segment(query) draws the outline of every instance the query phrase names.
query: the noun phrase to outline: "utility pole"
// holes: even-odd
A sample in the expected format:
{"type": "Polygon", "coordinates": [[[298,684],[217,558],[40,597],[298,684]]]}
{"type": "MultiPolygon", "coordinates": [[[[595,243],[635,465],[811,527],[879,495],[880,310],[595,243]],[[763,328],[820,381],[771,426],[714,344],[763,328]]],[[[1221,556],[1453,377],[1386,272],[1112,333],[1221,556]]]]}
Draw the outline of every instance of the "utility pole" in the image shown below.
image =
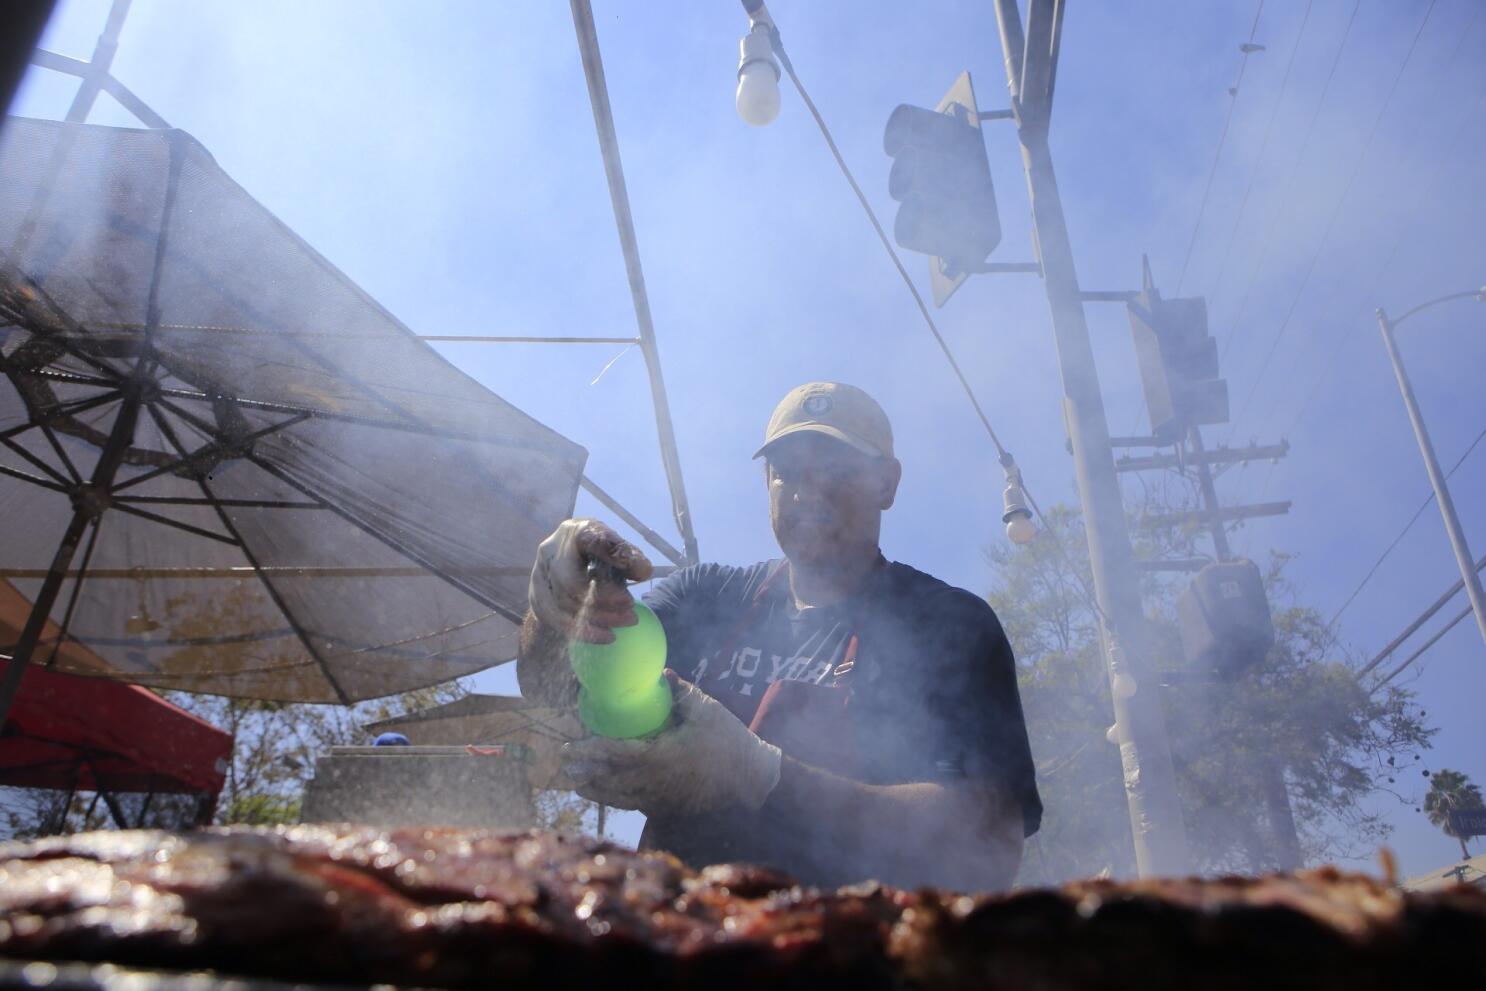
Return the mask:
{"type": "Polygon", "coordinates": [[[1048,145],[1048,132],[1063,3],[1055,0],[1031,0],[1025,37],[1016,0],[995,0],[1012,105],[1031,202],[1034,234],[1050,308],[1064,394],[1064,414],[1070,437],[1101,622],[1106,667],[1110,680],[1137,866],[1141,876],[1185,874],[1192,868],[1156,680],[1150,666],[1150,641],[1112,455],[1108,427],[1068,233],[1048,145]]]}
{"type": "MultiPolygon", "coordinates": [[[[1148,258],[1142,257],[1142,289],[1126,299],[1153,431],[1152,443],[1170,442],[1175,448],[1174,454],[1137,458],[1124,457],[1115,462],[1115,472],[1174,468],[1195,474],[1200,500],[1199,510],[1148,517],[1146,523],[1160,525],[1197,523],[1209,532],[1218,567],[1236,560],[1228,539],[1228,521],[1288,512],[1289,502],[1223,508],[1216,489],[1213,465],[1240,463],[1262,457],[1279,458],[1288,454],[1288,444],[1208,451],[1202,439],[1201,424],[1228,420],[1227,387],[1219,375],[1217,345],[1207,331],[1206,302],[1200,298],[1163,299],[1156,287],[1148,258]]],[[[1256,765],[1275,867],[1291,871],[1302,866],[1302,852],[1281,764],[1266,760],[1256,765]]],[[[1146,561],[1141,565],[1156,570],[1195,570],[1208,573],[1213,564],[1197,558],[1177,561],[1146,561]]],[[[1246,561],[1256,584],[1260,583],[1259,571],[1246,561]]],[[[1253,848],[1257,869],[1264,851],[1253,848]]],[[[1255,646],[1256,654],[1268,650],[1267,646],[1255,646]]]]}
{"type": "MultiPolygon", "coordinates": [[[[1259,770],[1262,780],[1265,808],[1271,829],[1277,868],[1281,870],[1297,870],[1303,866],[1303,857],[1282,767],[1272,761],[1266,761],[1259,770]]],[[[1204,512],[1213,541],[1215,556],[1221,563],[1233,559],[1210,464],[1206,457],[1200,427],[1194,424],[1188,430],[1188,444],[1194,458],[1204,512]]]]}
{"type": "Polygon", "coordinates": [[[1486,594],[1480,577],[1473,565],[1473,558],[1451,496],[1446,478],[1435,452],[1410,381],[1403,365],[1394,334],[1395,327],[1419,311],[1439,303],[1472,296],[1486,301],[1486,288],[1442,297],[1417,306],[1396,319],[1391,319],[1381,307],[1375,312],[1379,326],[1426,469],[1481,635],[1486,641],[1486,594]]]}

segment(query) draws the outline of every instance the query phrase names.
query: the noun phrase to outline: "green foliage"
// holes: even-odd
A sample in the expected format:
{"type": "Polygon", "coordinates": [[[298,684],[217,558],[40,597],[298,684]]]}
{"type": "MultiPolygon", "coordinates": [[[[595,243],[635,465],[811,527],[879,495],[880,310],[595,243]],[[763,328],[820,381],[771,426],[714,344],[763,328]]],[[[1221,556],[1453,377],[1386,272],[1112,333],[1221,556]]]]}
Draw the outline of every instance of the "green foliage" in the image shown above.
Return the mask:
{"type": "Polygon", "coordinates": [[[1464,837],[1455,832],[1449,821],[1449,812],[1455,810],[1486,808],[1480,788],[1471,782],[1465,774],[1450,769],[1441,769],[1432,775],[1430,788],[1424,800],[1423,809],[1431,823],[1460,842],[1463,857],[1470,857],[1464,837]]]}
{"type": "MultiPolygon", "coordinates": [[[[351,706],[299,704],[167,692],[162,696],[233,735],[235,743],[224,786],[213,815],[213,824],[270,825],[298,822],[305,786],[314,773],[316,758],[334,746],[370,743],[364,725],[454,701],[469,693],[464,682],[452,682],[351,706]]],[[[89,792],[70,797],[63,791],[0,788],[0,835],[18,838],[114,827],[106,806],[89,792]]],[[[570,792],[542,790],[534,796],[538,826],[571,833],[597,833],[603,831],[598,806],[570,792]]],[[[121,795],[116,798],[128,821],[149,827],[176,828],[194,819],[196,796],[153,796],[145,808],[143,795],[121,795]]]]}
{"type": "MultiPolygon", "coordinates": [[[[450,702],[469,694],[466,684],[457,681],[348,706],[288,703],[162,691],[161,696],[233,735],[234,748],[212,821],[216,824],[268,825],[298,821],[305,784],[313,776],[316,758],[334,746],[370,743],[363,725],[399,714],[450,702]]],[[[69,801],[67,793],[25,789],[5,789],[0,798],[0,829],[14,838],[114,826],[105,805],[86,792],[69,801]]],[[[195,796],[154,796],[146,809],[141,795],[119,795],[117,801],[132,825],[144,811],[143,825],[175,829],[195,818],[195,796]]]]}
{"type": "Polygon", "coordinates": [[[288,799],[278,795],[256,794],[238,796],[219,816],[218,821],[249,825],[267,825],[290,824],[298,821],[302,802],[300,798],[288,799]]]}
{"type": "Polygon", "coordinates": [[[225,785],[216,808],[214,823],[262,825],[297,821],[305,785],[314,774],[316,758],[335,746],[370,743],[364,725],[399,714],[451,702],[469,693],[466,684],[457,681],[348,706],[290,703],[166,692],[166,698],[232,734],[235,742],[225,785]]]}
{"type": "MultiPolygon", "coordinates": [[[[1391,767],[1415,759],[1432,734],[1402,689],[1371,693],[1353,677],[1354,663],[1315,610],[1300,603],[1284,576],[1285,554],[1270,558],[1265,575],[1276,628],[1276,644],[1262,664],[1233,683],[1184,677],[1174,603],[1187,578],[1145,577],[1142,587],[1155,651],[1139,690],[1160,692],[1193,857],[1198,870],[1252,872],[1276,868],[1299,855],[1310,861],[1360,853],[1384,839],[1388,826],[1365,807],[1365,799],[1387,785],[1391,767]]],[[[997,577],[988,598],[1006,627],[1020,664],[1020,685],[1046,810],[1042,832],[1029,844],[1022,880],[1040,883],[1107,872],[1122,876],[1134,873],[1133,850],[1119,752],[1105,737],[1114,714],[1100,644],[1085,538],[1077,511],[1060,505],[1049,514],[1051,529],[1027,547],[996,546],[987,554],[997,577]]],[[[1133,526],[1139,556],[1196,557],[1195,533],[1171,529],[1156,533],[1133,526]]]]}

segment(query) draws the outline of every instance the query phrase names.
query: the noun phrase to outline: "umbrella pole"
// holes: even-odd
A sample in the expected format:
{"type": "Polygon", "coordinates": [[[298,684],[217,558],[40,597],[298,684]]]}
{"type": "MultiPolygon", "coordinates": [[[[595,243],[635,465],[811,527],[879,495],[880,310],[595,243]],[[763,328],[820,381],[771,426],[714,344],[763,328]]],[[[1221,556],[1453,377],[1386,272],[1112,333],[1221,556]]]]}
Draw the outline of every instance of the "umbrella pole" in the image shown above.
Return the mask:
{"type": "Polygon", "coordinates": [[[0,726],[2,728],[20,687],[30,660],[81,540],[92,518],[91,514],[78,508],[64,535],[11,658],[0,681],[0,726]]]}
{"type": "Polygon", "coordinates": [[[138,388],[126,388],[120,411],[95,467],[90,482],[73,493],[74,514],[64,535],[11,658],[0,681],[0,729],[3,729],[29,663],[87,527],[100,516],[106,505],[106,493],[129,445],[133,439],[141,402],[138,388]]]}

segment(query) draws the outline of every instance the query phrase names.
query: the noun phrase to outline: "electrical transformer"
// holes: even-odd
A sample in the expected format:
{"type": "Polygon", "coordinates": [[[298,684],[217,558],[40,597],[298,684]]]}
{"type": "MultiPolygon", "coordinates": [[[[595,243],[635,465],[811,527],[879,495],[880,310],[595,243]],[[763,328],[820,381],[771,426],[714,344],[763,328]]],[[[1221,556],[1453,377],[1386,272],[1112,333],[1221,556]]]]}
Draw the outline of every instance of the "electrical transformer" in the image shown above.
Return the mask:
{"type": "Polygon", "coordinates": [[[1187,663],[1194,672],[1211,674],[1225,680],[1235,679],[1264,658],[1275,640],[1273,621],[1259,568],[1249,559],[1211,563],[1199,571],[1177,602],[1180,638],[1187,663]]]}

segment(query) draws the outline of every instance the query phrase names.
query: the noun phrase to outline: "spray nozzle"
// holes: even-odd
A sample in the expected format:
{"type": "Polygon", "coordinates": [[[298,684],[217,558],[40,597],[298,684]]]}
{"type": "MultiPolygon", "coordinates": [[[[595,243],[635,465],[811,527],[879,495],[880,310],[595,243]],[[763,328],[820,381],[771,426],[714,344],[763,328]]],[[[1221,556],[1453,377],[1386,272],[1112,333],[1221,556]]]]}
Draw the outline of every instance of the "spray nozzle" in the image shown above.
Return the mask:
{"type": "Polygon", "coordinates": [[[607,561],[595,559],[589,562],[587,566],[587,576],[591,582],[623,585],[627,584],[627,574],[617,566],[607,561]]]}

